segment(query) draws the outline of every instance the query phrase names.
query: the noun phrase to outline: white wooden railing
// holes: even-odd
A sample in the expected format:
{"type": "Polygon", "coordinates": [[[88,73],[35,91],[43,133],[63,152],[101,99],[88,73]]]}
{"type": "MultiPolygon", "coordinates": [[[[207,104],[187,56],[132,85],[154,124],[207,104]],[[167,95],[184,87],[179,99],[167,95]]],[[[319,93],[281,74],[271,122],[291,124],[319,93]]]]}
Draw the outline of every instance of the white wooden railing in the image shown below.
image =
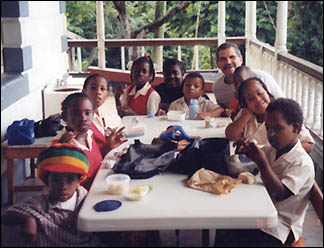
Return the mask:
{"type": "MultiPolygon", "coordinates": [[[[246,65],[258,69],[266,71],[274,77],[288,98],[296,100],[303,108],[304,116],[307,126],[323,141],[323,123],[322,119],[323,115],[323,68],[307,61],[286,53],[276,53],[275,48],[267,44],[254,39],[253,40],[243,37],[227,37],[226,40],[238,44],[245,44],[246,52],[246,65]]],[[[217,46],[218,41],[217,38],[200,38],[194,39],[190,38],[184,39],[140,39],[126,40],[105,40],[105,47],[116,47],[139,46],[143,48],[142,53],[145,47],[162,45],[165,46],[178,46],[178,54],[177,59],[181,58],[181,46],[217,46]]],[[[97,40],[71,40],[67,42],[71,51],[76,47],[97,47],[97,40]]],[[[125,54],[121,48],[121,61],[125,61],[125,54]]],[[[72,63],[75,61],[75,57],[70,55],[72,63]]],[[[77,60],[81,63],[80,53],[77,60]]],[[[197,65],[194,69],[200,70],[197,65]]],[[[126,68],[122,65],[122,69],[126,68]]]]}
{"type": "Polygon", "coordinates": [[[323,115],[323,68],[309,62],[287,53],[283,54],[276,54],[275,49],[269,45],[256,40],[246,40],[246,64],[251,67],[265,71],[274,76],[279,85],[288,98],[291,98],[297,101],[302,107],[306,125],[317,135],[323,138],[323,123],[322,119],[323,115]]]}

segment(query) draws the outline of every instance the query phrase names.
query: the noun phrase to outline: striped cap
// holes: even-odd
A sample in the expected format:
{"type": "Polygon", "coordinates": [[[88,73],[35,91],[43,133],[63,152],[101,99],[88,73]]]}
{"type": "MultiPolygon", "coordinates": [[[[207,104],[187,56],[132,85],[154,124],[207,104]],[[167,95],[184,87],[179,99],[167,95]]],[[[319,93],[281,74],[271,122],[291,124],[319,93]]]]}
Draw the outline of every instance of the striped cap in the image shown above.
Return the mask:
{"type": "Polygon", "coordinates": [[[85,179],[89,169],[89,164],[88,159],[85,153],[79,148],[73,145],[66,143],[55,143],[50,147],[39,155],[36,166],[37,168],[37,174],[39,178],[43,181],[45,176],[47,172],[51,171],[52,172],[60,172],[65,173],[63,172],[77,173],[82,175],[81,182],[85,179]]]}

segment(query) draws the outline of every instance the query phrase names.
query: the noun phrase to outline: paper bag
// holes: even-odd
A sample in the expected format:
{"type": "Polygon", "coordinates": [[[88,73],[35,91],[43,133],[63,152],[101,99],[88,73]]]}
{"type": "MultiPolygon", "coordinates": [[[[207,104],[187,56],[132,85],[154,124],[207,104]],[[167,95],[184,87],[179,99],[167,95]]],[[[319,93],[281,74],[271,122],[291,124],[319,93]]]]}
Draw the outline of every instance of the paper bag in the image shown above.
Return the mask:
{"type": "Polygon", "coordinates": [[[229,194],[236,184],[242,183],[242,181],[238,179],[235,179],[231,177],[222,175],[214,172],[210,170],[207,170],[203,168],[201,168],[193,174],[191,178],[187,181],[189,187],[199,190],[208,192],[216,194],[229,194]]]}

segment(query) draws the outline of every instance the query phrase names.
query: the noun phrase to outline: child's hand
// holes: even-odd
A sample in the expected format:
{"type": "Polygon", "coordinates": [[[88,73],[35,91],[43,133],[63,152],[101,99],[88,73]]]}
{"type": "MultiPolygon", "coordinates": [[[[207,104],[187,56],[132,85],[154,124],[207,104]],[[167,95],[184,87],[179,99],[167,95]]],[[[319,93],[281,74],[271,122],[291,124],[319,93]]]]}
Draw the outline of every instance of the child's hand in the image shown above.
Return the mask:
{"type": "Polygon", "coordinates": [[[166,111],[162,110],[164,109],[159,109],[158,113],[157,111],[157,116],[159,116],[166,115],[166,111]]]}
{"type": "Polygon", "coordinates": [[[226,110],[225,108],[221,115],[223,117],[229,117],[233,114],[233,110],[228,108],[226,110]]]}
{"type": "Polygon", "coordinates": [[[120,100],[120,96],[122,95],[124,91],[127,87],[127,85],[121,85],[123,86],[119,86],[116,88],[115,97],[116,106],[121,106],[120,100]]]}
{"type": "Polygon", "coordinates": [[[26,218],[26,220],[25,224],[21,226],[21,233],[22,237],[26,240],[27,243],[31,243],[35,241],[36,240],[37,230],[37,224],[35,218],[31,216],[30,216],[26,218]]]}
{"type": "Polygon", "coordinates": [[[233,144],[237,146],[237,151],[240,152],[242,151],[252,160],[259,166],[263,164],[266,159],[265,153],[258,147],[256,143],[252,141],[252,142],[245,138],[241,139],[233,144]]]}
{"type": "Polygon", "coordinates": [[[124,127],[123,127],[118,130],[115,127],[114,129],[108,128],[111,132],[111,134],[110,135],[106,137],[106,144],[107,152],[108,152],[113,149],[128,141],[129,140],[125,138],[123,131],[126,128],[124,127]]]}
{"type": "Polygon", "coordinates": [[[207,112],[198,112],[197,117],[196,116],[195,120],[204,120],[205,117],[210,116],[212,116],[207,112]]]}
{"type": "Polygon", "coordinates": [[[65,133],[61,136],[61,137],[58,142],[61,143],[71,143],[74,138],[76,137],[76,133],[72,132],[73,131],[69,131],[65,133]]]}
{"type": "Polygon", "coordinates": [[[137,115],[130,107],[124,106],[126,107],[117,106],[118,115],[121,117],[126,116],[133,115],[137,115]]]}

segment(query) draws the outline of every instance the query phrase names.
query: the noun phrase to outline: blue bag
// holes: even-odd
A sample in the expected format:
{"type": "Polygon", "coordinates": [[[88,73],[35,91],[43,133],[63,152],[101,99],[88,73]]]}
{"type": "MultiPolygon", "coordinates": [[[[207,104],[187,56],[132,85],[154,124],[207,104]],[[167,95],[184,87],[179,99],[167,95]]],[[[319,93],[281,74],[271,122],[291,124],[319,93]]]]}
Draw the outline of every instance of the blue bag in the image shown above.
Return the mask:
{"type": "Polygon", "coordinates": [[[25,118],[25,119],[20,120],[18,121],[14,121],[7,129],[8,145],[24,145],[33,144],[35,140],[34,133],[34,120],[29,120],[25,118]]]}

